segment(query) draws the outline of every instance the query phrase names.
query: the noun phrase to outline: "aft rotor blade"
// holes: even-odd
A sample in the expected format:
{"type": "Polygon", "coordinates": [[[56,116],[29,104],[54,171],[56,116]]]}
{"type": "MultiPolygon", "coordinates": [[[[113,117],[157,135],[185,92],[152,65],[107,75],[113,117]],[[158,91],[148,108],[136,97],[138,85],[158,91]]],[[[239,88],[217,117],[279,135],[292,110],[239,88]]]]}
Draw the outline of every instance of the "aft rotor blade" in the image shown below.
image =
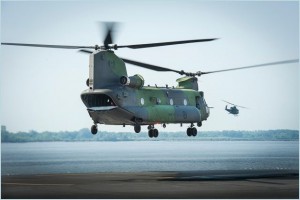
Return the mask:
{"type": "Polygon", "coordinates": [[[123,58],[121,58],[124,62],[130,64],[134,65],[148,69],[154,70],[157,71],[170,71],[175,72],[181,74],[182,74],[182,71],[173,70],[168,68],[158,66],[144,63],[140,62],[127,59],[123,58]]]}
{"type": "Polygon", "coordinates": [[[259,64],[257,65],[247,66],[243,67],[233,68],[228,69],[220,70],[205,72],[201,72],[201,75],[206,74],[221,72],[231,71],[245,69],[260,67],[263,67],[275,65],[287,64],[294,63],[299,63],[299,59],[295,59],[291,60],[287,60],[275,62],[259,64]]]}
{"type": "Polygon", "coordinates": [[[96,47],[94,46],[77,46],[61,45],[56,45],[40,44],[34,44],[18,43],[1,43],[1,45],[6,45],[21,46],[38,47],[49,48],[53,48],[70,49],[77,49],[86,48],[90,48],[94,49],[96,47]]]}
{"type": "Polygon", "coordinates": [[[116,47],[119,48],[128,48],[135,49],[144,48],[148,48],[162,46],[174,45],[181,44],[192,43],[201,42],[205,42],[212,41],[217,39],[219,38],[212,38],[208,39],[199,39],[191,40],[175,41],[168,42],[154,43],[141,44],[129,45],[123,45],[116,47]]]}

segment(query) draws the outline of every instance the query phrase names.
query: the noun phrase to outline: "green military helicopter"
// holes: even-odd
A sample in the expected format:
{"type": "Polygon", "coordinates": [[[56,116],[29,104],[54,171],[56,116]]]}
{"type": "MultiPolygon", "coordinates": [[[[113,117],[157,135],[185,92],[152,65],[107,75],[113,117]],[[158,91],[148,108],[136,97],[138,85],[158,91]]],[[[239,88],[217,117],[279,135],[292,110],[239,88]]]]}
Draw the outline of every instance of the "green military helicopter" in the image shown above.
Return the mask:
{"type": "Polygon", "coordinates": [[[91,127],[91,133],[96,134],[98,130],[98,124],[117,125],[133,125],[135,133],[140,133],[142,124],[148,126],[148,134],[150,138],[154,138],[158,137],[159,133],[155,126],[157,124],[162,124],[165,129],[167,124],[186,123],[191,125],[186,130],[188,136],[197,136],[197,130],[195,126],[201,127],[203,121],[208,119],[210,112],[209,107],[204,98],[204,91],[198,91],[197,76],[220,72],[258,67],[298,62],[298,59],[294,60],[289,60],[244,67],[205,72],[187,72],[153,65],[118,57],[113,50],[124,48],[138,49],[181,44],[212,41],[218,39],[216,38],[176,41],[168,42],[127,45],[121,46],[114,44],[112,35],[113,29],[113,23],[108,23],[105,38],[102,46],[97,45],[93,46],[78,46],[56,45],[13,43],[0,43],[3,45],[10,45],[36,47],[72,49],[77,49],[81,52],[90,54],[89,75],[87,82],[88,89],[84,90],[81,94],[81,98],[86,107],[88,112],[94,123],[91,127]],[[137,74],[132,76],[128,76],[125,63],[161,72],[174,72],[185,76],[177,79],[178,84],[177,87],[169,87],[145,86],[143,77],[137,74]],[[88,49],[94,49],[94,51],[86,50],[88,49]]]}
{"type": "Polygon", "coordinates": [[[229,102],[224,100],[223,101],[231,105],[233,106],[230,106],[230,108],[227,107],[228,105],[225,106],[225,110],[228,111],[228,114],[233,114],[231,115],[237,116],[239,113],[239,109],[236,107],[244,108],[248,108],[246,107],[240,106],[229,102]]]}

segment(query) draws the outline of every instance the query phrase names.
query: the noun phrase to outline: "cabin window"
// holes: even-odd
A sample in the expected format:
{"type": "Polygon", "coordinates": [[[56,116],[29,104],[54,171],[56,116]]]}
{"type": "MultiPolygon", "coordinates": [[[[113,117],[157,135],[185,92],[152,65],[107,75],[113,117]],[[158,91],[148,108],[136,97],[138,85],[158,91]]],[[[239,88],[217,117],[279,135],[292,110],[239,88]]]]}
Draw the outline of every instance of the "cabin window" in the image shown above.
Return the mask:
{"type": "Polygon", "coordinates": [[[144,98],[141,98],[141,105],[144,105],[144,98]]]}
{"type": "Polygon", "coordinates": [[[172,104],[174,103],[172,97],[170,100],[170,105],[174,105],[172,104]]]}
{"type": "Polygon", "coordinates": [[[183,103],[186,107],[187,103],[187,100],[185,99],[184,98],[183,103]]]}

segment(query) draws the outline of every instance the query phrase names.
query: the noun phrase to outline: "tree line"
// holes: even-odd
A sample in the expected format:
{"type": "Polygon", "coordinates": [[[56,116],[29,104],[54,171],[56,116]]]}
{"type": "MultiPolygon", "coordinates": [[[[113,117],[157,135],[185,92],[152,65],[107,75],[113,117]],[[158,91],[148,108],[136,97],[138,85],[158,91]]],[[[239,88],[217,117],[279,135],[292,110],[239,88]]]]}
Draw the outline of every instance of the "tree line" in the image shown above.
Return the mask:
{"type": "Polygon", "coordinates": [[[34,131],[13,133],[5,130],[1,132],[1,142],[38,142],[61,141],[134,141],[157,140],[166,140],[170,141],[175,140],[220,140],[224,141],[228,140],[255,141],[299,141],[299,130],[268,130],[246,131],[235,131],[231,130],[215,131],[205,131],[199,132],[196,137],[188,137],[185,132],[160,132],[158,138],[154,139],[149,138],[147,132],[136,133],[128,132],[100,132],[96,135],[92,135],[89,129],[85,128],[78,131],[52,132],[44,131],[46,132],[38,132],[34,131]]]}

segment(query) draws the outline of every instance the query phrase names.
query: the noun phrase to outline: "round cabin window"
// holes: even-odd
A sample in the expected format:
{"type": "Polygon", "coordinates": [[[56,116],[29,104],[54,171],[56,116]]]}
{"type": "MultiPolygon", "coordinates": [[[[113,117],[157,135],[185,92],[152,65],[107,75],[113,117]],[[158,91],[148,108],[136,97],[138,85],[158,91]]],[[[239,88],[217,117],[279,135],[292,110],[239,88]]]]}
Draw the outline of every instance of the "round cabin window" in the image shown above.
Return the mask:
{"type": "Polygon", "coordinates": [[[186,107],[187,104],[187,100],[185,98],[183,102],[186,107]]]}
{"type": "Polygon", "coordinates": [[[141,98],[141,105],[144,105],[144,100],[145,99],[141,98]]]}

